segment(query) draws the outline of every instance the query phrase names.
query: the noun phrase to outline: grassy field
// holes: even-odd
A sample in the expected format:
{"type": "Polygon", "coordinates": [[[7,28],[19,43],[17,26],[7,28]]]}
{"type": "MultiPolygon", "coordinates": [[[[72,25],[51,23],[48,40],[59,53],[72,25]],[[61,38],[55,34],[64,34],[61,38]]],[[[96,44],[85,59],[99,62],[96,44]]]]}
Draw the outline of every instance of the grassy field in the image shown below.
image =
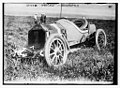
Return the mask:
{"type": "MultiPolygon", "coordinates": [[[[107,45],[106,49],[101,52],[94,50],[94,48],[84,48],[81,46],[75,46],[80,48],[82,48],[75,51],[69,53],[68,55],[66,64],[60,69],[55,69],[51,67],[48,67],[46,63],[45,58],[41,57],[37,58],[36,59],[34,64],[29,64],[28,62],[25,66],[24,63],[19,63],[16,68],[12,62],[13,58],[11,56],[13,48],[14,49],[19,49],[24,48],[27,44],[27,36],[28,32],[32,27],[34,24],[34,20],[32,17],[12,16],[4,16],[4,81],[14,81],[23,79],[24,80],[36,80],[40,81],[49,80],[56,81],[58,80],[63,81],[67,80],[68,81],[82,81],[80,80],[88,81],[86,80],[95,81],[102,81],[113,82],[114,68],[114,58],[115,38],[115,21],[111,20],[97,20],[89,19],[87,20],[91,23],[93,23],[96,25],[97,29],[100,28],[104,29],[107,35],[107,45]]],[[[60,18],[47,18],[47,23],[50,23],[55,21],[59,19],[60,18]]],[[[69,18],[69,20],[73,20],[75,18],[69,18]]],[[[18,59],[20,58],[15,58],[18,59]]]]}

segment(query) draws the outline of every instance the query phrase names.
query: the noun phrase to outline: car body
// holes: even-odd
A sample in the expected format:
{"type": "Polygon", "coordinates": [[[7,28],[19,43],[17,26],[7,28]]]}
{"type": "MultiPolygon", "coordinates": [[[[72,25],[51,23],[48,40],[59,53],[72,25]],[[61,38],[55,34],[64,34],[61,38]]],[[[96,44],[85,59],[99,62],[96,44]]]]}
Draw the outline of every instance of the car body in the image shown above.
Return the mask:
{"type": "MultiPolygon", "coordinates": [[[[41,45],[42,48],[44,45],[44,44],[40,42],[44,42],[45,43],[49,37],[50,36],[53,34],[55,34],[62,35],[65,39],[69,47],[76,44],[80,43],[85,42],[85,41],[90,35],[96,31],[96,26],[93,24],[88,24],[87,20],[85,19],[78,19],[73,21],[73,22],[66,19],[61,19],[59,20],[54,23],[53,23],[46,25],[47,24],[36,25],[29,31],[28,38],[29,36],[28,41],[29,41],[28,45],[33,46],[33,45],[35,46],[36,45],[35,42],[31,44],[31,41],[30,40],[34,41],[32,40],[36,39],[33,37],[36,37],[31,35],[36,35],[37,37],[37,32],[40,32],[39,36],[40,35],[42,35],[38,37],[40,38],[36,38],[40,44],[43,44],[43,46],[41,45]],[[42,40],[44,41],[41,41],[42,40]]],[[[40,45],[39,46],[40,48],[40,45]]]]}

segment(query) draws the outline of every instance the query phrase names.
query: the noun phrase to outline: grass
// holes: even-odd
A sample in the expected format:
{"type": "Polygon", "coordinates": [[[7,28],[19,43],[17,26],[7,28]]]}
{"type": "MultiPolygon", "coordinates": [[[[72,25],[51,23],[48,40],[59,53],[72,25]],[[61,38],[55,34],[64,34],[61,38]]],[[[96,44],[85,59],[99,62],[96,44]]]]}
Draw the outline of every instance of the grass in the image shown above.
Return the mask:
{"type": "MultiPolygon", "coordinates": [[[[107,45],[106,49],[101,52],[94,50],[94,48],[83,48],[80,46],[76,46],[82,48],[73,52],[69,52],[67,60],[65,65],[64,65],[59,69],[55,69],[51,67],[47,66],[45,59],[46,58],[41,57],[37,58],[34,60],[34,64],[26,63],[19,63],[22,61],[18,61],[17,65],[12,62],[16,59],[19,60],[19,58],[13,58],[12,55],[14,49],[20,49],[26,46],[28,41],[27,36],[28,32],[32,27],[34,25],[34,21],[32,17],[26,17],[4,16],[4,63],[4,80],[7,81],[11,81],[23,79],[26,80],[42,80],[42,79],[55,81],[59,80],[63,81],[66,80],[70,81],[74,80],[78,80],[78,81],[82,79],[86,80],[97,81],[102,81],[113,82],[114,72],[114,59],[115,41],[114,42],[115,34],[115,21],[109,20],[94,20],[88,19],[88,21],[95,24],[98,30],[98,28],[100,28],[104,29],[107,35],[107,45]]],[[[50,23],[55,21],[59,19],[60,18],[47,18],[47,23],[50,23]]]]}

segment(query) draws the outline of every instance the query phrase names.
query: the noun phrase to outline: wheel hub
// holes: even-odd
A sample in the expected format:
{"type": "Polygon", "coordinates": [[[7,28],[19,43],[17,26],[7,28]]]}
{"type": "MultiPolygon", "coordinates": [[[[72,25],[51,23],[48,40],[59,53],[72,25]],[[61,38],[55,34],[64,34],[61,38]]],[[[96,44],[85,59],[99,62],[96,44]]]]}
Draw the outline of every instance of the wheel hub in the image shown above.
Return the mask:
{"type": "Polygon", "coordinates": [[[60,53],[60,51],[58,47],[57,47],[54,52],[55,52],[56,55],[59,55],[60,53]]]}

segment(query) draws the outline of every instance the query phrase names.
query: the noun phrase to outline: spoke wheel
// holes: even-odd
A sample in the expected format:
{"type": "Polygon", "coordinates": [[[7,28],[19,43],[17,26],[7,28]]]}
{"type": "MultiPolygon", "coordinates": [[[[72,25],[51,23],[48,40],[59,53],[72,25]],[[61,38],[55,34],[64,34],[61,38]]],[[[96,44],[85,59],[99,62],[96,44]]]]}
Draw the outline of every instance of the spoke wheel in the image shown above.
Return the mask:
{"type": "Polygon", "coordinates": [[[67,54],[66,52],[67,48],[66,50],[66,45],[63,38],[59,36],[56,34],[57,35],[52,35],[48,40],[46,43],[45,50],[45,57],[48,64],[50,66],[58,67],[62,65],[66,62],[67,56],[66,58],[67,54]]]}
{"type": "Polygon", "coordinates": [[[96,45],[98,49],[99,50],[103,49],[106,45],[107,41],[106,39],[106,35],[103,29],[98,29],[96,32],[96,45]]]}

